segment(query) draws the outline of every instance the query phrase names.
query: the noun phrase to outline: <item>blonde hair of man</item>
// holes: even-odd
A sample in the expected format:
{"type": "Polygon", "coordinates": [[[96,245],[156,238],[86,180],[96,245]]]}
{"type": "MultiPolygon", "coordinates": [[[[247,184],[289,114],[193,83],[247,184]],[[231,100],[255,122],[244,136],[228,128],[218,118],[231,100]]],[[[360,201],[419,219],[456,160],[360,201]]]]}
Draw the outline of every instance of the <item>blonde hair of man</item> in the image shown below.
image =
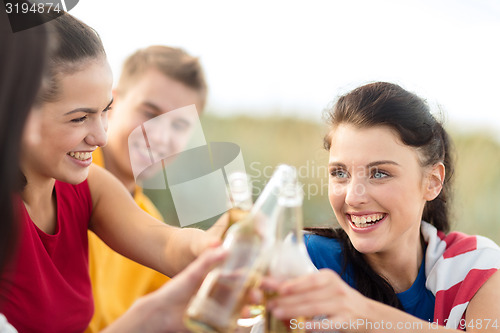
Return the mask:
{"type": "Polygon", "coordinates": [[[198,92],[200,96],[201,106],[200,112],[204,108],[207,94],[207,85],[205,80],[205,76],[198,58],[190,55],[183,49],[165,46],[155,45],[137,51],[127,58],[123,65],[121,74],[116,88],[118,93],[122,94],[126,94],[129,88],[149,69],[154,68],[164,75],[182,83],[188,87],[198,92]]]}

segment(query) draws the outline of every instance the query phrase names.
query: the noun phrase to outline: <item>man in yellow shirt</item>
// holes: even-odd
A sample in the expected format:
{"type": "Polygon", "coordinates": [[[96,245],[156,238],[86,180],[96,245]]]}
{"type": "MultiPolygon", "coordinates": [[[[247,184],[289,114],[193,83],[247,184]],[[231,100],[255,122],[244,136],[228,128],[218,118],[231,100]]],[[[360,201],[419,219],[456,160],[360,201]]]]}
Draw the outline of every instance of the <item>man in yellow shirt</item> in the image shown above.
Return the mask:
{"type": "MultiPolygon", "coordinates": [[[[114,100],[109,115],[108,143],[105,147],[93,153],[93,162],[104,167],[113,174],[124,184],[140,207],[157,219],[164,220],[155,206],[136,184],[129,155],[128,138],[131,132],[146,121],[182,107],[194,104],[199,113],[203,110],[206,99],[207,88],[203,72],[199,60],[180,49],[163,46],[152,46],[137,51],[125,61],[117,87],[113,92],[114,100]]],[[[89,263],[95,306],[94,316],[86,332],[98,332],[114,321],[126,311],[137,298],[157,289],[167,281],[168,277],[128,259],[110,249],[94,234],[89,231],[89,263]]],[[[155,145],[160,147],[171,156],[183,150],[190,133],[188,129],[189,123],[180,117],[174,117],[170,120],[171,132],[167,128],[156,139],[155,145]]]]}

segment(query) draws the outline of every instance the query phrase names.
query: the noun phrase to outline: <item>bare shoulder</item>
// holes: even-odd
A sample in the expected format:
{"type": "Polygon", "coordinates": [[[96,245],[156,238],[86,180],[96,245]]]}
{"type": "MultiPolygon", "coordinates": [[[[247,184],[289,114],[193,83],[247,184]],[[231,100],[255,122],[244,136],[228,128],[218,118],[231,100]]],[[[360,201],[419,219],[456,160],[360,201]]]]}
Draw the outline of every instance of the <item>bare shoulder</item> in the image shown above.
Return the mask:
{"type": "Polygon", "coordinates": [[[94,207],[102,199],[110,196],[112,193],[119,194],[123,193],[125,195],[127,194],[127,190],[121,182],[107,170],[97,165],[92,164],[89,170],[89,174],[87,180],[91,194],[93,202],[94,207]]]}

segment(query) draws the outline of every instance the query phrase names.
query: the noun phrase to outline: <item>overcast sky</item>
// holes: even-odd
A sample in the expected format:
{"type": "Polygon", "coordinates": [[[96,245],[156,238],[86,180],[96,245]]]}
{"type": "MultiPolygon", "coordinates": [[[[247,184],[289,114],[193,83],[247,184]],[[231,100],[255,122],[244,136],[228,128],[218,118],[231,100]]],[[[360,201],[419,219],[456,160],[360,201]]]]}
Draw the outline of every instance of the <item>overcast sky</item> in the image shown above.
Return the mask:
{"type": "Polygon", "coordinates": [[[448,123],[458,123],[464,126],[488,126],[500,133],[500,1],[496,0],[341,0],[314,0],[310,1],[274,0],[237,1],[233,0],[144,0],[140,1],[116,0],[81,0],[71,13],[97,30],[103,39],[115,77],[119,74],[121,64],[127,55],[139,48],[154,44],[163,44],[180,47],[199,57],[205,69],[210,88],[208,110],[224,114],[238,112],[267,113],[273,109],[283,114],[297,115],[320,121],[322,110],[339,94],[366,82],[384,80],[395,82],[429,99],[432,104],[439,103],[446,112],[448,123]]]}

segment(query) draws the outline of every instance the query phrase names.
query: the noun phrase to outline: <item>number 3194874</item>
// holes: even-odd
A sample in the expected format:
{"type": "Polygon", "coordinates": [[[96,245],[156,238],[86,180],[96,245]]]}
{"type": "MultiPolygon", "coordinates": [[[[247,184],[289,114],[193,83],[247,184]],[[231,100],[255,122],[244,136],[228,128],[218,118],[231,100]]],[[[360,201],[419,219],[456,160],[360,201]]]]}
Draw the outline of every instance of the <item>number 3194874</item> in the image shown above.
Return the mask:
{"type": "Polygon", "coordinates": [[[36,3],[30,4],[26,2],[21,3],[17,3],[5,2],[6,9],[6,13],[9,14],[14,13],[19,14],[24,13],[22,14],[33,13],[45,13],[56,12],[58,13],[62,11],[61,7],[59,2],[54,3],[50,2],[41,3],[36,3]]]}

